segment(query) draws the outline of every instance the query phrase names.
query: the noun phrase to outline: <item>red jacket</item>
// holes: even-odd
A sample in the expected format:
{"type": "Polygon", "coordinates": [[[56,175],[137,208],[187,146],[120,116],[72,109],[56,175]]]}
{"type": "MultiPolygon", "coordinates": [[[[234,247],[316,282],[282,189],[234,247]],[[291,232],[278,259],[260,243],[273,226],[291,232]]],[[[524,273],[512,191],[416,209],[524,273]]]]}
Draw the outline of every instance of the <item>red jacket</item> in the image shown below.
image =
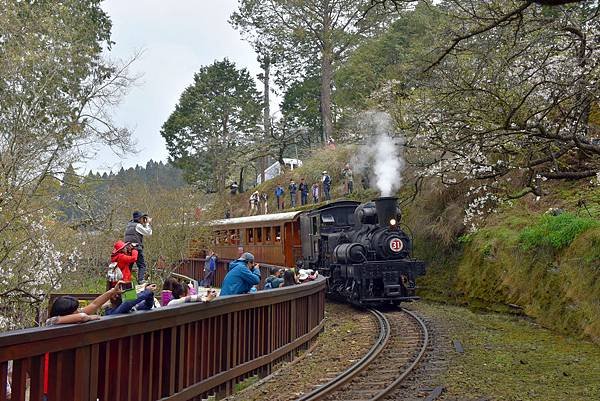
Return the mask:
{"type": "Polygon", "coordinates": [[[132,249],[131,254],[124,253],[126,249],[124,249],[127,244],[119,240],[114,244],[114,248],[111,257],[111,262],[116,262],[123,274],[123,280],[129,282],[131,281],[131,275],[130,266],[137,261],[138,256],[138,252],[136,249],[132,249]]]}

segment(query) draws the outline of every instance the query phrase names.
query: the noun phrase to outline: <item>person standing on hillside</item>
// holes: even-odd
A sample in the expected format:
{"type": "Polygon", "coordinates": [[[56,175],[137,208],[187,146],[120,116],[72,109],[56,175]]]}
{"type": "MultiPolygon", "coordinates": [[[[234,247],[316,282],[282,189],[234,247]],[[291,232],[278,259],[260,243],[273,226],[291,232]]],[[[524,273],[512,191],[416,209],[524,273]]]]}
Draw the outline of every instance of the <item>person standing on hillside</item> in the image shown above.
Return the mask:
{"type": "Polygon", "coordinates": [[[255,215],[259,213],[259,206],[260,196],[258,190],[254,191],[250,197],[249,201],[250,205],[250,210],[252,215],[255,215]]]}
{"type": "Polygon", "coordinates": [[[281,185],[277,185],[277,186],[274,192],[277,202],[277,209],[284,209],[284,203],[283,199],[284,191],[283,187],[281,185]]]}
{"type": "Polygon", "coordinates": [[[301,205],[306,205],[308,196],[309,188],[305,181],[302,177],[298,188],[300,192],[301,196],[301,205]]]}
{"type": "Polygon", "coordinates": [[[290,179],[290,183],[288,188],[289,190],[291,202],[291,206],[293,209],[296,205],[296,195],[298,187],[297,186],[293,179],[290,179]]]}
{"type": "Polygon", "coordinates": [[[322,177],[321,182],[322,180],[324,198],[325,200],[329,200],[331,199],[330,195],[331,183],[331,178],[328,174],[326,170],[322,172],[322,177]]]}
{"type": "Polygon", "coordinates": [[[344,187],[345,195],[350,195],[353,191],[353,173],[351,169],[349,164],[346,164],[343,170],[342,171],[342,175],[344,179],[344,187]]]}
{"type": "Polygon", "coordinates": [[[148,214],[138,211],[134,211],[132,217],[134,218],[127,224],[124,235],[124,242],[135,243],[137,244],[136,248],[138,253],[136,264],[138,269],[137,279],[140,284],[144,281],[146,266],[143,249],[143,243],[144,237],[151,236],[152,234],[152,228],[150,224],[152,220],[148,214]]]}
{"type": "Polygon", "coordinates": [[[260,196],[261,201],[263,205],[264,214],[268,214],[268,196],[266,192],[262,192],[260,196]]]}
{"type": "Polygon", "coordinates": [[[315,204],[319,202],[319,184],[315,182],[312,186],[312,193],[313,203],[315,203],[315,204]]]}

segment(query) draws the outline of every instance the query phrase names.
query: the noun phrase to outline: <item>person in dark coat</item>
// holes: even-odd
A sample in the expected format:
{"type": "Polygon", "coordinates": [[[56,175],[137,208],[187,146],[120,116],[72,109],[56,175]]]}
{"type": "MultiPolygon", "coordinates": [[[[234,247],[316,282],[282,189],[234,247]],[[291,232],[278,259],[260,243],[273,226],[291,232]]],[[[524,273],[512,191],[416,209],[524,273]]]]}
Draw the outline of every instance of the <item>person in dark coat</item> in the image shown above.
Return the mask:
{"type": "Polygon", "coordinates": [[[144,281],[146,266],[143,250],[143,243],[144,237],[151,236],[152,234],[151,219],[148,214],[137,211],[133,211],[133,219],[127,223],[124,235],[124,242],[135,243],[137,244],[138,255],[136,263],[138,270],[137,278],[139,283],[144,281]]]}
{"type": "Polygon", "coordinates": [[[302,177],[298,188],[300,192],[301,196],[301,205],[306,205],[307,203],[309,188],[304,179],[302,177]]]}
{"type": "Polygon", "coordinates": [[[290,183],[288,188],[289,190],[291,202],[291,206],[292,208],[296,206],[296,195],[298,188],[296,184],[293,179],[290,179],[290,183]]]}

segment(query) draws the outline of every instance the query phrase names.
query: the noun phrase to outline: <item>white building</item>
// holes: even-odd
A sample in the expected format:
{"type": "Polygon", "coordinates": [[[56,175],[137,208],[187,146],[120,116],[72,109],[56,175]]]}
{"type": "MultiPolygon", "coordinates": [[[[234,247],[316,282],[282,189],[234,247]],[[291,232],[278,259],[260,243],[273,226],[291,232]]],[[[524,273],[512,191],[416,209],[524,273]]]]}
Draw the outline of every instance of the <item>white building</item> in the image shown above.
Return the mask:
{"type": "MultiPolygon", "coordinates": [[[[282,173],[280,163],[277,161],[265,169],[264,173],[265,177],[265,180],[269,180],[276,177],[282,173]]],[[[302,161],[298,159],[288,158],[283,158],[286,168],[292,170],[298,167],[302,166],[302,161]]],[[[262,182],[260,173],[256,179],[258,185],[262,182]]]]}

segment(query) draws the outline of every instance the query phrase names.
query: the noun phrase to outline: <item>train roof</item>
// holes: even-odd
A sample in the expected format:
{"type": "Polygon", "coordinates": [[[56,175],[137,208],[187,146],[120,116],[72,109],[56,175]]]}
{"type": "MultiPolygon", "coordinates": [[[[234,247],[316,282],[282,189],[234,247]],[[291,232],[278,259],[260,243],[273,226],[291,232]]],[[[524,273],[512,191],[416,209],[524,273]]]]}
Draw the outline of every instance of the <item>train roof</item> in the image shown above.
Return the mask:
{"type": "Polygon", "coordinates": [[[317,208],[313,209],[309,211],[308,212],[312,214],[316,213],[330,209],[339,207],[344,206],[352,206],[356,207],[360,205],[362,203],[358,201],[348,200],[341,200],[339,201],[329,202],[317,208]]]}
{"type": "Polygon", "coordinates": [[[215,220],[210,222],[208,226],[230,226],[250,224],[257,223],[267,223],[282,222],[291,221],[295,219],[302,211],[296,211],[292,212],[278,213],[271,214],[250,216],[234,218],[215,220]]]}

